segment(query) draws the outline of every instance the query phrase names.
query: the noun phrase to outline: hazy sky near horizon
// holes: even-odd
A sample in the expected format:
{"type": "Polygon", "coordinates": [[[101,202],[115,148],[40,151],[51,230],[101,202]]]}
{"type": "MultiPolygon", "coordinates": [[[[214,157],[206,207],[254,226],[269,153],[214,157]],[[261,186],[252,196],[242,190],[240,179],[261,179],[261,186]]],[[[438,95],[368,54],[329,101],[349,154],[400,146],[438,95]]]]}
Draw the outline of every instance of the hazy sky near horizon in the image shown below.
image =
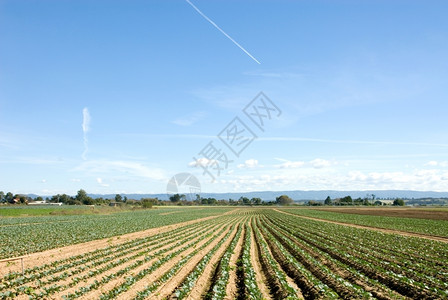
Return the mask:
{"type": "Polygon", "coordinates": [[[81,187],[90,193],[164,193],[170,178],[179,172],[190,172],[198,178],[204,192],[242,192],[258,190],[313,190],[398,189],[448,191],[448,84],[448,1],[389,1],[375,0],[295,1],[177,0],[163,1],[1,0],[0,5],[0,191],[49,195],[61,193],[75,194],[81,187]],[[259,128],[242,110],[262,91],[278,109],[267,111],[258,107],[260,114],[272,113],[259,128]],[[226,141],[240,147],[236,154],[226,145],[226,141]],[[215,176],[213,183],[209,174],[204,174],[201,162],[215,176]],[[212,146],[221,152],[211,158],[212,146]],[[244,131],[239,137],[227,135],[244,131]],[[216,165],[222,168],[218,175],[216,165]]]}

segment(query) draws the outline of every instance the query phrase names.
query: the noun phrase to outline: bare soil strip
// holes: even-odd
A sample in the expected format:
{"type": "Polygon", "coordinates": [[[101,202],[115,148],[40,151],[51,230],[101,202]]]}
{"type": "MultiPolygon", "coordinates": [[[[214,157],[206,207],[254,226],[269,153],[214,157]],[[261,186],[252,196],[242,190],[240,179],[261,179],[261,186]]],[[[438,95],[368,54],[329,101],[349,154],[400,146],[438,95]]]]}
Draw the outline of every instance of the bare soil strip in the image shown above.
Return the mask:
{"type": "MultiPolygon", "coordinates": [[[[221,239],[223,239],[225,235],[229,232],[230,228],[226,230],[210,244],[206,248],[201,250],[201,251],[188,261],[188,263],[174,276],[167,282],[161,286],[155,291],[154,296],[150,298],[159,300],[168,298],[169,295],[172,294],[176,287],[178,287],[190,273],[205,255],[219,243],[221,239]]],[[[236,228],[233,228],[232,236],[236,235],[236,228]]],[[[228,245],[230,237],[225,244],[228,245]]]]}
{"type": "MultiPolygon", "coordinates": [[[[334,263],[328,260],[316,251],[311,248],[310,246],[306,245],[301,241],[287,233],[284,230],[277,227],[276,230],[284,235],[288,236],[291,241],[299,247],[307,252],[316,259],[322,262],[326,266],[333,272],[337,274],[346,280],[359,286],[363,288],[364,290],[373,294],[375,298],[385,300],[391,297],[398,299],[406,297],[399,294],[396,291],[385,288],[387,287],[372,286],[365,278],[362,280],[355,276],[345,269],[344,271],[338,266],[334,263]]],[[[273,230],[268,229],[268,231],[275,236],[276,232],[271,231],[273,230]]],[[[308,267],[311,272],[312,268],[308,267]]],[[[276,226],[271,223],[268,223],[274,226],[276,226]]],[[[292,254],[295,251],[291,251],[292,254]]],[[[303,261],[303,258],[300,260],[303,261]]],[[[315,277],[319,277],[318,275],[315,277]]]]}
{"type": "MultiPolygon", "coordinates": [[[[137,292],[143,290],[147,286],[154,282],[166,272],[172,268],[184,257],[188,255],[198,247],[200,247],[207,242],[210,238],[206,238],[178,255],[178,256],[165,263],[159,268],[139,281],[135,284],[134,284],[130,290],[120,295],[118,299],[130,299],[134,298],[137,294],[137,292]]],[[[213,228],[208,230],[202,234],[202,236],[219,231],[220,229],[215,226],[213,228]]],[[[222,224],[220,225],[216,225],[220,227],[227,226],[227,224],[222,224]]],[[[192,239],[189,243],[193,241],[192,239]]]]}
{"type": "MultiPolygon", "coordinates": [[[[258,241],[258,237],[254,235],[257,247],[257,251],[259,255],[258,260],[263,268],[263,273],[265,277],[270,279],[266,282],[270,285],[271,294],[274,294],[274,298],[280,299],[287,296],[287,292],[283,288],[280,283],[276,278],[276,274],[275,273],[269,264],[268,260],[265,260],[264,253],[259,252],[263,250],[260,246],[262,244],[258,241]],[[272,291],[277,290],[275,293],[272,291]]],[[[295,289],[296,293],[296,297],[300,299],[305,299],[301,291],[301,290],[295,282],[285,273],[286,280],[291,287],[295,289]]],[[[267,249],[270,255],[275,259],[275,255],[274,255],[269,247],[267,249]]],[[[260,237],[260,239],[264,239],[264,237],[260,237]]],[[[281,269],[280,265],[277,266],[281,269]]],[[[255,225],[258,226],[258,224],[255,225]]]]}
{"type": "Polygon", "coordinates": [[[266,284],[268,282],[267,279],[262,271],[262,268],[260,263],[258,259],[259,256],[258,251],[256,244],[256,242],[253,231],[251,226],[251,222],[249,220],[249,225],[251,229],[251,246],[250,250],[251,262],[254,269],[257,284],[263,296],[263,299],[273,299],[270,294],[270,290],[266,284]]]}
{"type": "MultiPolygon", "coordinates": [[[[154,252],[171,246],[174,242],[170,242],[171,236],[165,236],[152,239],[142,243],[138,242],[142,239],[131,240],[132,247],[122,246],[128,243],[119,244],[117,248],[109,250],[105,253],[100,252],[94,255],[92,254],[96,251],[86,252],[89,258],[95,258],[86,263],[78,264],[74,266],[63,268],[64,262],[44,270],[51,272],[51,276],[49,275],[43,278],[36,278],[37,281],[23,282],[27,286],[33,286],[48,287],[54,284],[54,278],[62,276],[57,282],[59,286],[69,285],[65,289],[61,289],[58,294],[75,292],[74,291],[79,288],[79,284],[74,284],[76,279],[79,283],[84,282],[84,286],[93,283],[93,277],[99,277],[89,273],[99,271],[105,269],[100,274],[105,275],[112,274],[139,260],[143,260],[145,256],[154,252]],[[167,242],[170,243],[163,246],[158,244],[167,242]],[[131,259],[126,263],[127,258],[131,259]],[[57,270],[54,272],[50,271],[57,270]]],[[[191,228],[189,232],[192,235],[201,230],[199,226],[190,225],[182,228],[191,228]]],[[[185,237],[186,229],[178,232],[175,236],[185,237]]],[[[81,262],[78,258],[76,261],[81,262]]],[[[75,263],[75,260],[70,261],[75,263]]]]}
{"type": "Polygon", "coordinates": [[[293,216],[300,218],[312,220],[325,222],[335,224],[352,227],[356,228],[373,230],[392,234],[396,234],[404,236],[415,237],[448,243],[448,237],[444,237],[434,236],[416,233],[396,230],[381,228],[370,226],[360,225],[349,223],[335,221],[318,218],[298,215],[276,209],[273,209],[277,212],[293,216]]]}
{"type": "MultiPolygon", "coordinates": [[[[124,282],[125,278],[128,274],[136,274],[142,270],[152,265],[158,258],[154,258],[133,269],[129,272],[114,279],[102,286],[97,290],[91,292],[83,296],[84,298],[95,299],[99,297],[103,293],[124,282]]],[[[140,257],[118,266],[114,268],[89,279],[87,282],[82,282],[82,286],[86,286],[93,283],[97,280],[100,281],[102,277],[104,277],[114,273],[131,265],[138,260],[144,259],[140,257]]],[[[174,244],[176,244],[176,239],[169,243],[169,244],[155,250],[150,251],[145,255],[151,255],[155,253],[164,249],[170,248],[174,244]]],[[[80,285],[76,285],[76,286],[70,289],[59,294],[55,295],[56,299],[73,292],[81,287],[80,285]]],[[[182,247],[182,245],[180,245],[164,254],[167,255],[173,252],[182,247]]],[[[196,238],[191,241],[198,239],[196,238]]]]}
{"type": "Polygon", "coordinates": [[[209,262],[201,276],[198,279],[195,285],[190,294],[187,298],[187,300],[194,300],[201,299],[205,294],[208,290],[211,284],[211,279],[214,273],[219,262],[227,249],[230,245],[236,234],[238,230],[237,222],[234,231],[225,243],[216,252],[209,262]]]}
{"type": "MultiPolygon", "coordinates": [[[[142,238],[175,229],[179,227],[184,226],[219,217],[219,215],[217,215],[175,224],[159,227],[137,232],[92,241],[44,251],[30,254],[24,260],[25,268],[30,268],[53,262],[59,260],[96,250],[97,249],[119,244],[133,239],[142,238]]],[[[10,264],[4,263],[0,263],[0,276],[3,276],[11,272],[20,272],[21,268],[20,263],[10,264]]]]}
{"type": "Polygon", "coordinates": [[[237,288],[238,282],[237,284],[238,278],[236,273],[237,271],[237,261],[241,255],[243,248],[242,249],[245,233],[244,225],[242,225],[243,227],[240,238],[239,237],[238,243],[237,243],[233,254],[230,259],[229,266],[232,268],[229,272],[229,280],[226,289],[226,300],[230,300],[237,299],[238,293],[238,286],[237,288]]]}

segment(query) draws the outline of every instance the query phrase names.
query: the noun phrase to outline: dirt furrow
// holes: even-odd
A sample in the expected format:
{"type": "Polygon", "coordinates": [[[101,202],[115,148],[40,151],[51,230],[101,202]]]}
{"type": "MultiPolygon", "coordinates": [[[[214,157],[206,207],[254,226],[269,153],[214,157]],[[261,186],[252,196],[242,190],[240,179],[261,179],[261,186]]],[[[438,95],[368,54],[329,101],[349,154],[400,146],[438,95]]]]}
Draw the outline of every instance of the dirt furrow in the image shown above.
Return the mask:
{"type": "MultiPolygon", "coordinates": [[[[175,229],[179,227],[217,218],[220,216],[217,215],[189,221],[150,229],[118,236],[111,237],[72,245],[64,247],[52,249],[41,252],[32,253],[27,256],[24,261],[25,268],[31,268],[45,264],[48,264],[63,259],[93,251],[97,249],[119,244],[123,243],[130,240],[138,238],[142,238],[175,229]]],[[[20,272],[21,268],[20,264],[12,264],[0,263],[0,277],[1,277],[11,272],[20,272]]]]}
{"type": "Polygon", "coordinates": [[[444,237],[428,235],[410,232],[404,231],[374,227],[370,226],[360,225],[349,223],[335,221],[318,218],[298,215],[283,211],[276,209],[272,209],[275,211],[280,213],[289,215],[300,218],[330,223],[335,224],[357,228],[364,229],[373,230],[385,233],[402,235],[403,236],[415,237],[448,243],[448,237],[444,237]]]}
{"type": "MultiPolygon", "coordinates": [[[[133,299],[137,295],[138,291],[142,290],[147,286],[155,282],[166,272],[175,266],[183,257],[187,256],[193,252],[196,248],[200,247],[204,244],[210,239],[206,238],[192,247],[177,256],[176,258],[169,261],[159,268],[154,272],[150,274],[150,278],[147,278],[139,281],[128,291],[120,295],[117,299],[127,300],[128,299],[133,299]]],[[[182,268],[179,273],[172,277],[169,281],[162,285],[155,291],[152,294],[151,299],[159,299],[160,295],[164,296],[160,298],[163,298],[169,295],[179,283],[178,283],[180,276],[182,281],[185,276],[186,268],[190,266],[191,260],[187,265],[182,268]],[[177,279],[175,283],[172,282],[177,279]]],[[[203,250],[198,253],[195,257],[202,255],[201,257],[216,245],[219,241],[231,228],[228,228],[208,246],[203,250]]],[[[221,227],[227,226],[230,224],[222,224],[221,227]]],[[[220,229],[215,229],[214,232],[218,231],[220,229]]]]}
{"type": "Polygon", "coordinates": [[[239,223],[238,222],[235,226],[234,232],[229,237],[227,241],[218,249],[214,255],[210,260],[203,273],[198,279],[193,289],[190,294],[187,298],[187,300],[195,300],[204,297],[210,286],[212,284],[211,279],[217,267],[220,260],[227,249],[230,245],[237,232],[239,223]]]}
{"type": "Polygon", "coordinates": [[[333,272],[339,276],[350,282],[363,288],[364,290],[373,294],[375,298],[380,299],[388,299],[392,296],[396,297],[397,299],[405,297],[392,290],[389,290],[385,287],[374,286],[368,281],[366,276],[363,281],[346,269],[342,269],[335,263],[330,260],[326,258],[315,249],[312,249],[312,247],[305,244],[278,227],[274,224],[268,221],[271,226],[276,228],[274,233],[273,229],[268,229],[269,232],[275,236],[276,236],[277,232],[289,237],[290,240],[296,245],[308,253],[314,258],[319,261],[333,272]]]}
{"type": "MultiPolygon", "coordinates": [[[[228,300],[236,299],[238,295],[238,288],[237,265],[237,261],[241,255],[243,248],[243,243],[245,234],[245,230],[243,225],[242,224],[243,228],[241,235],[236,246],[233,254],[230,259],[229,266],[230,266],[229,277],[228,283],[226,289],[226,295],[225,299],[228,300]]],[[[244,224],[244,222],[241,223],[244,224]]]]}
{"type": "MultiPolygon", "coordinates": [[[[258,251],[256,244],[256,242],[252,228],[253,227],[249,227],[251,228],[251,246],[250,250],[251,262],[254,269],[257,284],[263,296],[263,299],[273,299],[271,295],[270,296],[270,291],[267,285],[266,284],[267,280],[262,271],[262,268],[259,260],[258,259],[259,256],[258,251]]],[[[249,220],[249,226],[251,226],[251,220],[250,222],[249,220]]]]}
{"type": "MultiPolygon", "coordinates": [[[[130,261],[126,262],[107,271],[90,278],[71,288],[56,295],[56,298],[72,293],[79,289],[83,286],[87,286],[94,283],[96,280],[100,281],[104,277],[114,274],[119,271],[131,265],[149,255],[153,255],[157,252],[162,251],[171,247],[178,242],[174,240],[165,245],[159,248],[155,246],[155,249],[152,249],[143,255],[135,258],[130,261]]],[[[91,295],[95,295],[99,292],[101,295],[101,292],[106,291],[112,287],[121,283],[125,280],[126,274],[132,274],[141,270],[149,266],[155,262],[159,258],[157,257],[149,260],[137,267],[116,278],[115,278],[103,285],[100,289],[96,290],[84,295],[84,297],[91,298],[96,298],[91,295]]],[[[165,253],[166,254],[173,252],[184,246],[180,245],[165,253]]],[[[200,237],[193,239],[194,241],[200,237]]]]}
{"type": "MultiPolygon", "coordinates": [[[[291,287],[296,290],[297,294],[295,295],[300,299],[304,299],[304,297],[299,287],[294,281],[294,280],[285,273],[286,279],[286,280],[291,287]]],[[[277,260],[275,254],[270,250],[272,249],[268,248],[269,253],[273,258],[277,260]]],[[[258,222],[256,224],[258,227],[260,221],[259,219],[258,222]]],[[[262,257],[260,256],[259,260],[262,261],[262,257]]],[[[258,248],[260,252],[260,250],[262,249],[258,248]]],[[[280,263],[279,266],[281,269],[280,263]]]]}

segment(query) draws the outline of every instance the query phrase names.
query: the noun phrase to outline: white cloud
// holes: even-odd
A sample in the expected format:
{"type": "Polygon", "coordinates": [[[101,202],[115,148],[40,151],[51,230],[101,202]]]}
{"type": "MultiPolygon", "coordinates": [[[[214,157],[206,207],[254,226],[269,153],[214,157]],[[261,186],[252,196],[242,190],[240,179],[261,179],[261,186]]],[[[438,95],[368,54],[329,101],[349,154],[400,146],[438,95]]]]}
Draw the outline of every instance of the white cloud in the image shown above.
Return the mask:
{"type": "Polygon", "coordinates": [[[277,167],[282,168],[288,168],[286,169],[293,168],[299,168],[304,166],[305,164],[305,162],[301,161],[287,161],[279,165],[277,165],[277,167]]]}
{"type": "Polygon", "coordinates": [[[104,187],[109,187],[109,184],[103,183],[103,182],[102,178],[98,177],[96,180],[98,184],[104,187]]]}
{"type": "MultiPolygon", "coordinates": [[[[324,172],[313,167],[310,162],[305,162],[306,166],[299,169],[289,168],[276,168],[268,169],[265,165],[265,173],[246,173],[236,172],[232,174],[227,174],[220,178],[219,185],[214,187],[214,190],[218,189],[223,192],[230,191],[271,190],[356,190],[419,190],[448,191],[448,173],[446,169],[421,169],[404,171],[398,170],[366,172],[362,170],[348,170],[345,168],[326,168],[324,172]]],[[[328,163],[323,163],[323,165],[328,165],[328,163]]]]}
{"type": "Polygon", "coordinates": [[[193,161],[188,164],[189,167],[207,167],[207,166],[212,164],[216,162],[216,160],[210,160],[206,158],[200,158],[193,161]]]}
{"type": "Polygon", "coordinates": [[[83,110],[83,120],[82,124],[83,136],[84,146],[84,150],[82,154],[82,159],[84,160],[88,159],[86,157],[88,150],[88,138],[87,134],[90,130],[90,123],[91,119],[89,111],[87,107],[86,106],[83,110]]]}
{"type": "Polygon", "coordinates": [[[244,162],[244,164],[240,164],[236,167],[241,168],[255,168],[259,166],[259,164],[258,160],[254,159],[249,159],[244,162]]]}
{"type": "Polygon", "coordinates": [[[330,161],[318,158],[317,158],[309,162],[312,167],[317,169],[331,166],[333,164],[330,161]]]}
{"type": "Polygon", "coordinates": [[[310,168],[318,169],[328,167],[338,163],[318,158],[315,159],[307,162],[305,161],[290,161],[285,159],[277,158],[275,159],[283,162],[284,163],[277,165],[274,166],[281,169],[284,169],[306,168],[312,167],[310,168]]]}
{"type": "Polygon", "coordinates": [[[128,161],[115,161],[100,160],[96,161],[86,161],[74,169],[72,170],[80,172],[95,174],[105,174],[109,175],[114,174],[126,174],[126,176],[140,177],[142,178],[154,180],[166,180],[167,178],[163,170],[156,168],[150,168],[138,162],[128,161]]]}
{"type": "Polygon", "coordinates": [[[429,161],[429,162],[424,165],[427,166],[437,166],[438,164],[438,162],[436,161],[429,161]]]}
{"type": "Polygon", "coordinates": [[[424,165],[426,166],[430,166],[437,167],[435,166],[442,167],[448,167],[448,161],[436,161],[432,160],[434,161],[430,161],[424,165]]]}
{"type": "Polygon", "coordinates": [[[180,126],[190,126],[204,118],[206,115],[206,113],[202,111],[198,112],[196,112],[194,113],[181,118],[179,118],[171,122],[173,123],[180,126]]]}

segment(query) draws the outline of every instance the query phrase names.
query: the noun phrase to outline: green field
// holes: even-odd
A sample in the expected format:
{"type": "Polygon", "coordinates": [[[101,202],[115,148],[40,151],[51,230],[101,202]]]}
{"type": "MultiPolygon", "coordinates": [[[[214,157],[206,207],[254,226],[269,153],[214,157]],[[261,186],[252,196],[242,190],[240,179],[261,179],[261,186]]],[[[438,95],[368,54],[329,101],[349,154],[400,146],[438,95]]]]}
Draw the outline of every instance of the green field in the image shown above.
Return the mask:
{"type": "Polygon", "coordinates": [[[23,216],[21,217],[34,216],[42,216],[59,215],[90,214],[110,212],[114,212],[107,207],[97,207],[93,210],[91,207],[83,206],[53,206],[47,205],[49,206],[0,206],[0,217],[16,217],[23,216]]]}
{"type": "Polygon", "coordinates": [[[422,219],[398,217],[379,216],[341,213],[337,212],[312,209],[296,208],[286,208],[282,210],[293,214],[310,217],[334,221],[366,226],[382,228],[403,231],[418,233],[444,237],[448,237],[448,221],[444,220],[438,220],[422,219]]]}
{"type": "Polygon", "coordinates": [[[0,262],[0,299],[160,299],[407,299],[448,299],[448,273],[445,265],[448,260],[448,243],[421,237],[412,237],[396,233],[386,233],[373,229],[366,229],[304,218],[300,215],[326,216],[328,212],[304,209],[194,207],[190,208],[167,208],[122,212],[106,215],[81,215],[2,218],[0,227],[3,256],[19,255],[29,249],[42,250],[110,236],[117,236],[113,243],[91,244],[79,250],[76,245],[67,250],[34,254],[35,261],[25,259],[26,268],[21,273],[18,262],[0,262]],[[196,221],[155,232],[119,239],[122,234],[196,219],[196,221]]]}
{"type": "Polygon", "coordinates": [[[214,209],[198,208],[180,208],[174,207],[145,210],[138,210],[104,209],[98,214],[92,214],[90,208],[74,207],[68,207],[44,208],[40,207],[32,208],[0,208],[1,214],[10,216],[27,214],[32,216],[24,217],[0,217],[0,258],[12,257],[45,250],[98,239],[105,238],[148,229],[220,214],[232,209],[229,208],[218,208],[214,209]]]}

